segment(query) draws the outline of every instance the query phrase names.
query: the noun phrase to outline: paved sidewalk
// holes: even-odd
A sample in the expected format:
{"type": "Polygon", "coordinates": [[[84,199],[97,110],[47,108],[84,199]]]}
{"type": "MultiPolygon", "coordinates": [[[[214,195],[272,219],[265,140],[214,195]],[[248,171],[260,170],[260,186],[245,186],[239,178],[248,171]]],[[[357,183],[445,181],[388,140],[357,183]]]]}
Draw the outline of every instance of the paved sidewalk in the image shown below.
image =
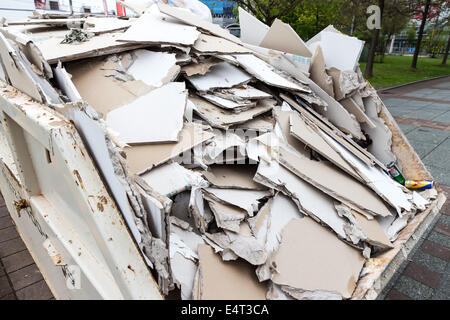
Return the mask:
{"type": "MultiPolygon", "coordinates": [[[[425,165],[450,198],[450,77],[438,79],[385,91],[380,94],[384,102],[406,135],[409,141],[422,159],[425,165]]],[[[447,201],[440,213],[411,253],[409,258],[399,269],[380,297],[382,299],[397,300],[402,299],[426,300],[431,299],[450,300],[450,202],[447,201]]]]}

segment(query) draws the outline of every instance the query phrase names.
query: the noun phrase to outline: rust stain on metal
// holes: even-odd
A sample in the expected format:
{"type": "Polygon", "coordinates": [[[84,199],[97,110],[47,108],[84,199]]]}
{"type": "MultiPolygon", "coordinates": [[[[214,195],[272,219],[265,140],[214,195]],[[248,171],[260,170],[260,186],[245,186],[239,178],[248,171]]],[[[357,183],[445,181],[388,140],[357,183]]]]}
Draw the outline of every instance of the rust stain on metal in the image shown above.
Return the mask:
{"type": "Polygon", "coordinates": [[[108,202],[105,196],[98,196],[98,198],[102,204],[106,204],[104,205],[108,204],[108,202]]]}
{"type": "Polygon", "coordinates": [[[135,275],[136,273],[134,269],[133,269],[131,265],[128,265],[127,268],[133,272],[135,275]]]}
{"type": "Polygon", "coordinates": [[[104,211],[104,207],[102,203],[100,202],[98,202],[97,205],[98,210],[102,212],[104,211]]]}
{"type": "Polygon", "coordinates": [[[78,171],[77,170],[73,170],[73,174],[76,176],[79,183],[79,184],[84,191],[85,189],[85,187],[84,187],[82,179],[78,171]]]}

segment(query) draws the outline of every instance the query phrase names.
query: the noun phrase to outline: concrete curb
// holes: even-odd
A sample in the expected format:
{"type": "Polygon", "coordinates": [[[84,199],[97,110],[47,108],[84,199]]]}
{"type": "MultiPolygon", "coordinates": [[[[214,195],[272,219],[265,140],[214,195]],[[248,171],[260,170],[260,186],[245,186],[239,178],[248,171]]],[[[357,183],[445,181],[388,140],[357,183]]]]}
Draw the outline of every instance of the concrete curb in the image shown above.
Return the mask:
{"type": "Polygon", "coordinates": [[[450,73],[449,75],[447,75],[431,78],[420,80],[415,81],[403,84],[393,86],[379,89],[378,88],[377,93],[383,93],[383,91],[391,90],[394,89],[407,86],[410,85],[421,83],[429,81],[436,80],[448,77],[450,77],[450,73]]]}

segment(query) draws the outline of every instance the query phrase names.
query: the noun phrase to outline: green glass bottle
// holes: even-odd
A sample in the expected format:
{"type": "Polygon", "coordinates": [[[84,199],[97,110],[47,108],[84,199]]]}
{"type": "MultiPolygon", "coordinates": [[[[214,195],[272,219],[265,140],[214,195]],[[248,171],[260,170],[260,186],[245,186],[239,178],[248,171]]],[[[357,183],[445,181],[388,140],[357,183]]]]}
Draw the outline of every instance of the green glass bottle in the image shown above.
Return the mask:
{"type": "Polygon", "coordinates": [[[387,168],[392,178],[398,182],[399,183],[403,185],[405,184],[406,180],[395,162],[393,162],[389,164],[388,163],[387,168]]]}

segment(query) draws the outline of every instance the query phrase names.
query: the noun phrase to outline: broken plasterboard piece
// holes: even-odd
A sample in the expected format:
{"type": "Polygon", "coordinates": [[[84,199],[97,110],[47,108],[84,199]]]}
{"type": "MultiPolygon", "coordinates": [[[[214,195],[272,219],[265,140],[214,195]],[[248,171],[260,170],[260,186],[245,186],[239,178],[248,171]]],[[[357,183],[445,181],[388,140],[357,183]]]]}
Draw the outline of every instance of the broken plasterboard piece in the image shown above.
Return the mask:
{"type": "Polygon", "coordinates": [[[190,190],[192,186],[203,187],[207,187],[207,182],[202,178],[201,174],[185,168],[177,163],[171,163],[162,165],[151,170],[147,173],[142,175],[142,179],[153,189],[159,193],[167,197],[171,197],[187,190],[190,190]]]}
{"type": "Polygon", "coordinates": [[[293,200],[301,211],[331,228],[341,239],[345,239],[346,235],[344,231],[344,226],[348,223],[338,215],[334,206],[334,199],[319,190],[296,176],[286,169],[281,166],[275,161],[269,164],[262,160],[259,165],[255,180],[263,184],[276,189],[282,192],[293,200]]]}
{"type": "Polygon", "coordinates": [[[308,57],[312,57],[311,52],[297,33],[289,24],[284,23],[276,18],[274,22],[261,43],[260,42],[259,46],[276,50],[301,56],[308,57]]]}
{"type": "Polygon", "coordinates": [[[203,55],[228,54],[251,54],[252,51],[240,45],[225,39],[219,37],[208,35],[202,33],[194,44],[193,47],[194,50],[203,55]]]}
{"type": "Polygon", "coordinates": [[[227,165],[216,165],[210,166],[208,171],[203,171],[202,174],[210,183],[214,188],[232,189],[255,190],[266,190],[267,188],[253,180],[257,170],[257,166],[244,164],[242,165],[235,165],[231,166],[227,165]]]}
{"type": "Polygon", "coordinates": [[[208,188],[204,190],[209,196],[217,201],[227,204],[233,205],[238,207],[246,211],[249,216],[253,216],[255,212],[259,210],[260,201],[265,198],[271,196],[272,192],[268,190],[268,191],[249,190],[227,189],[208,188]]]}
{"type": "Polygon", "coordinates": [[[199,280],[199,299],[204,300],[232,300],[236,299],[249,300],[265,300],[266,288],[265,284],[259,283],[254,273],[254,268],[246,262],[238,261],[224,262],[219,256],[215,254],[212,248],[206,245],[201,245],[198,247],[199,257],[199,267],[200,271],[199,280]]]}
{"type": "Polygon", "coordinates": [[[86,19],[84,26],[84,30],[91,33],[98,34],[127,29],[131,26],[133,20],[127,20],[115,18],[105,17],[93,17],[91,16],[86,19]]]}
{"type": "Polygon", "coordinates": [[[187,93],[184,82],[180,83],[173,82],[154,90],[138,98],[129,104],[113,110],[108,113],[106,119],[107,124],[115,131],[119,133],[119,139],[123,142],[129,144],[156,143],[167,142],[177,142],[180,132],[183,127],[183,119],[186,105],[187,93]]]}
{"type": "Polygon", "coordinates": [[[334,68],[327,69],[327,74],[332,77],[335,97],[338,102],[347,97],[353,96],[359,89],[364,89],[365,85],[360,83],[358,78],[358,74],[352,70],[341,71],[341,70],[334,68]]]}
{"type": "Polygon", "coordinates": [[[307,217],[301,219],[293,219],[283,230],[281,243],[279,249],[272,258],[271,263],[275,270],[272,281],[279,285],[309,291],[322,291],[339,294],[346,299],[350,298],[356,287],[356,283],[365,261],[360,252],[336,238],[334,234],[307,217]]]}
{"type": "Polygon", "coordinates": [[[199,16],[183,8],[179,8],[171,6],[167,4],[159,2],[158,5],[160,12],[172,17],[188,25],[194,26],[211,34],[228,40],[240,44],[241,40],[233,35],[227,30],[222,28],[218,25],[203,19],[199,16]]]}
{"type": "Polygon", "coordinates": [[[267,99],[258,101],[257,106],[248,110],[237,113],[225,110],[197,96],[189,96],[189,100],[192,101],[195,106],[195,110],[199,115],[202,118],[206,121],[213,127],[227,130],[231,126],[242,124],[254,118],[271,110],[277,102],[273,100],[267,99]]]}
{"type": "Polygon", "coordinates": [[[195,124],[186,124],[180,134],[178,143],[169,143],[148,145],[130,146],[125,147],[124,150],[127,156],[127,161],[131,172],[135,174],[141,174],[150,170],[154,167],[166,162],[177,157],[181,154],[190,150],[200,144],[214,137],[213,133],[203,131],[202,126],[195,124]]]}
{"type": "MultiPolygon", "coordinates": [[[[267,256],[267,260],[265,264],[258,267],[256,271],[259,281],[263,282],[272,278],[272,272],[270,264],[271,256],[277,251],[282,240],[281,233],[284,227],[293,219],[299,219],[303,216],[300,212],[298,208],[292,200],[286,196],[279,193],[274,198],[269,208],[270,212],[265,211],[262,209],[255,218],[261,220],[260,224],[266,233],[261,232],[260,235],[265,238],[265,249],[267,256]],[[262,214],[267,216],[268,221],[266,226],[263,224],[266,218],[258,216],[262,214]]],[[[257,232],[256,236],[258,236],[257,232]]]]}
{"type": "Polygon", "coordinates": [[[320,45],[323,51],[325,61],[328,69],[334,67],[343,71],[350,70],[354,71],[357,65],[364,46],[364,42],[355,37],[351,37],[340,33],[324,31],[326,32],[321,32],[321,36],[320,45]]]}
{"type": "Polygon", "coordinates": [[[187,78],[198,91],[207,91],[218,88],[229,88],[249,82],[252,78],[249,74],[234,66],[226,62],[222,62],[212,66],[209,70],[209,72],[203,75],[196,74],[187,78]]]}
{"type": "Polygon", "coordinates": [[[327,93],[330,97],[334,97],[333,79],[327,74],[326,70],[326,66],[323,55],[321,47],[317,46],[311,61],[310,73],[310,77],[312,81],[313,81],[327,93]]]}
{"type": "Polygon", "coordinates": [[[308,89],[283,77],[278,73],[274,71],[274,68],[262,60],[253,55],[233,55],[242,67],[243,68],[259,80],[269,85],[280,88],[308,93],[312,92],[308,89]]]}
{"type": "Polygon", "coordinates": [[[256,102],[249,101],[244,101],[241,103],[231,100],[223,98],[213,94],[202,94],[201,96],[205,99],[218,106],[221,108],[228,110],[232,110],[232,111],[237,113],[240,112],[256,107],[256,102]]]}
{"type": "Polygon", "coordinates": [[[156,52],[140,49],[132,52],[134,60],[130,67],[127,69],[127,73],[132,76],[136,80],[140,80],[150,87],[158,88],[174,80],[180,72],[181,67],[177,65],[176,55],[162,52],[156,52]],[[150,73],[148,69],[148,66],[153,66],[150,73]]]}
{"type": "Polygon", "coordinates": [[[290,112],[290,132],[294,137],[298,139],[330,161],[337,166],[352,176],[361,181],[362,181],[361,177],[358,174],[330,145],[324,140],[318,132],[320,129],[314,126],[314,124],[305,119],[298,113],[290,112]]]}
{"type": "Polygon", "coordinates": [[[168,44],[192,46],[198,38],[200,34],[195,27],[189,26],[186,25],[177,21],[160,12],[157,5],[155,4],[135,21],[133,23],[129,29],[118,38],[118,41],[129,43],[152,44],[168,44]]]}
{"type": "Polygon", "coordinates": [[[244,210],[235,206],[224,204],[215,200],[207,195],[204,195],[204,199],[208,202],[209,206],[215,217],[215,220],[218,227],[224,229],[234,232],[238,233],[240,230],[240,225],[244,220],[247,216],[247,212],[244,210]]]}
{"type": "Polygon", "coordinates": [[[371,129],[376,128],[376,124],[372,121],[351,97],[347,98],[340,101],[341,105],[350,113],[353,114],[360,123],[366,123],[371,129]]]}
{"type": "Polygon", "coordinates": [[[204,75],[208,72],[210,71],[211,67],[219,63],[221,61],[213,58],[210,59],[207,59],[197,64],[198,63],[193,63],[186,65],[182,67],[181,72],[184,73],[189,77],[196,75],[204,75]]]}
{"type": "Polygon", "coordinates": [[[218,95],[223,94],[225,98],[231,99],[235,99],[235,101],[246,100],[253,100],[268,99],[272,98],[272,95],[247,85],[247,86],[236,87],[229,89],[223,89],[215,90],[214,94],[218,95]]]}
{"type": "Polygon", "coordinates": [[[412,206],[410,200],[412,196],[409,192],[384,172],[383,170],[376,166],[372,167],[367,165],[352,154],[349,151],[327,135],[325,133],[323,137],[358,173],[366,182],[366,184],[374,190],[377,194],[394,207],[399,215],[401,215],[403,209],[407,211],[412,211],[412,206]]]}
{"type": "Polygon", "coordinates": [[[238,7],[239,15],[239,20],[241,31],[241,40],[245,43],[257,46],[259,46],[263,40],[270,28],[270,27],[261,22],[261,21],[243,9],[244,8],[238,7]]]}
{"type": "Polygon", "coordinates": [[[267,260],[267,256],[264,248],[264,244],[260,243],[253,235],[247,223],[245,222],[240,225],[238,232],[227,231],[211,234],[206,233],[208,238],[209,238],[218,245],[225,250],[231,250],[233,254],[247,261],[251,264],[256,266],[264,264],[267,260]]]}

